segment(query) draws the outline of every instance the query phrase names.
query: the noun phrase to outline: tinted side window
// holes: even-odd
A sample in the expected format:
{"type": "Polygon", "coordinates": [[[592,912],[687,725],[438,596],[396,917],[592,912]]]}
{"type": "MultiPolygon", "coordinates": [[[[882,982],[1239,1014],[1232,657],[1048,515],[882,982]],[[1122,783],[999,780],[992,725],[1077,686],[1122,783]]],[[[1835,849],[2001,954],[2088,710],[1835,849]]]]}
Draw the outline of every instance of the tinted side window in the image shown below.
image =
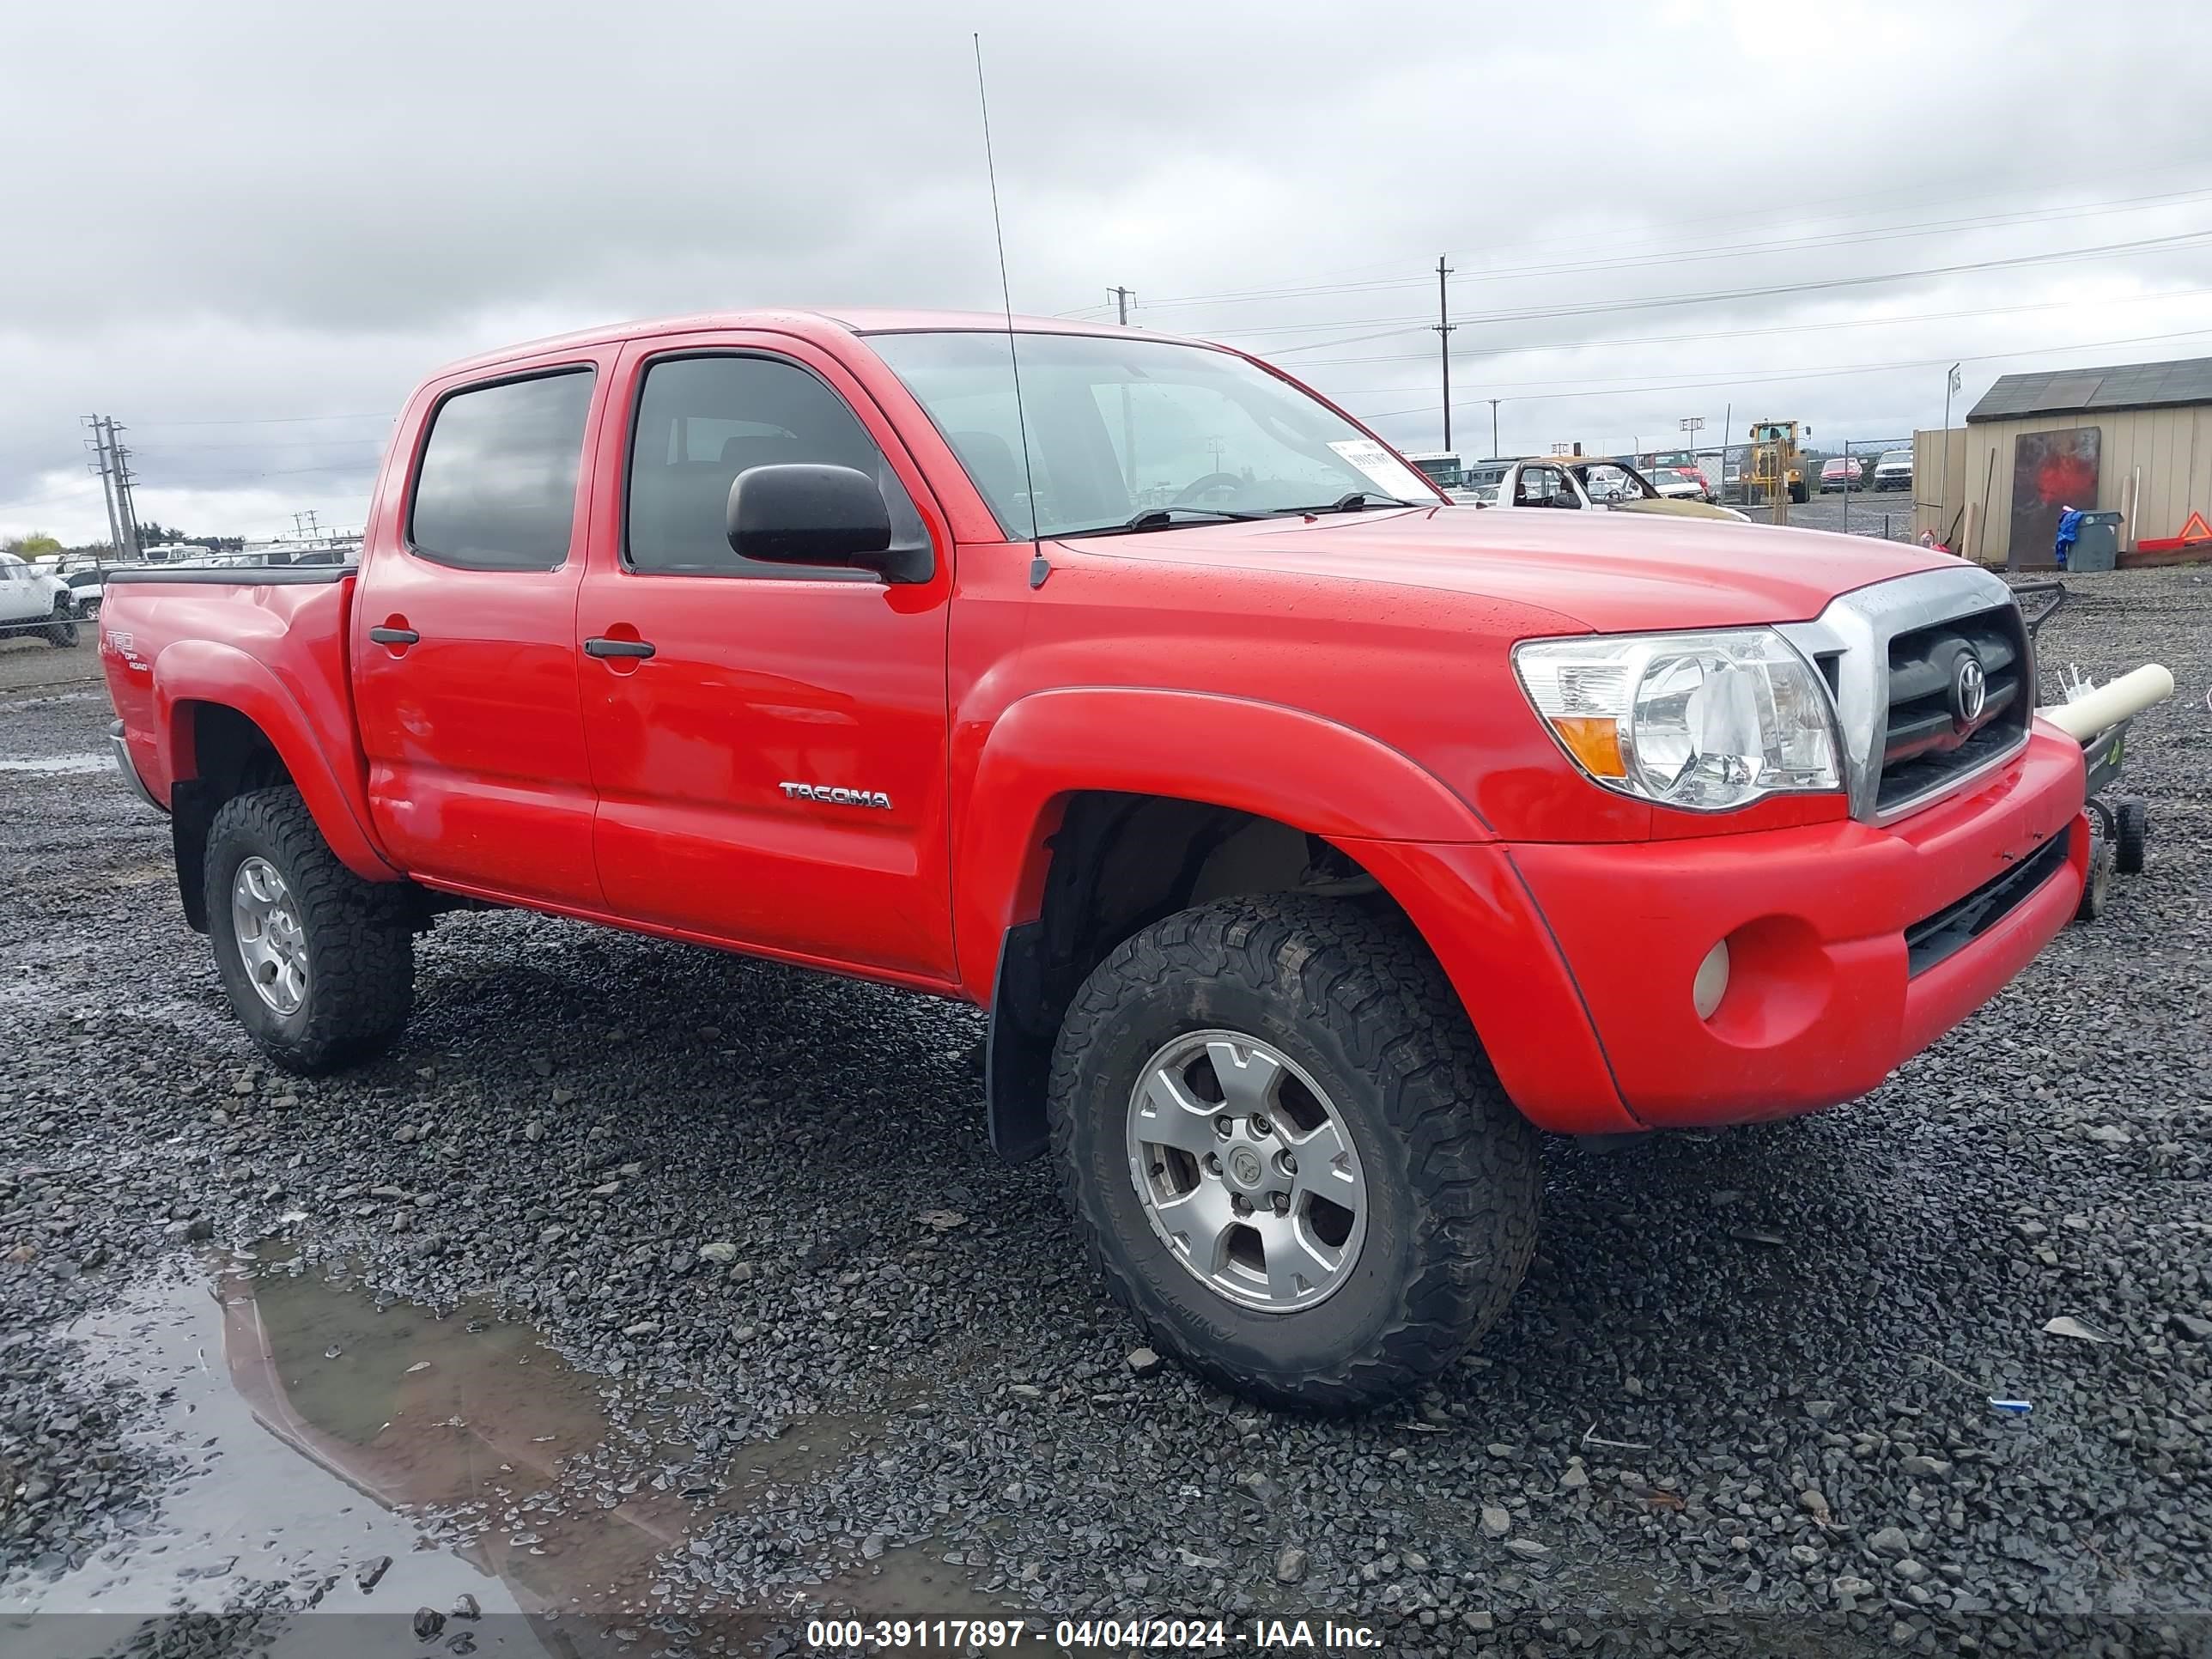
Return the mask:
{"type": "Polygon", "coordinates": [[[726,503],[738,473],[750,467],[791,463],[830,464],[855,468],[878,481],[889,507],[895,545],[919,545],[927,539],[922,520],[882,453],[844,400],[815,375],[790,362],[761,356],[722,356],[666,359],[648,366],[633,433],[627,512],[626,557],[637,571],[671,574],[758,574],[786,579],[849,579],[851,572],[738,559],[726,540],[726,503]]]}
{"type": "Polygon", "coordinates": [[[470,568],[494,570],[553,569],[564,563],[570,544],[586,421],[592,392],[593,372],[581,368],[465,391],[447,398],[435,414],[416,480],[409,534],[414,550],[437,562],[470,568]]]}

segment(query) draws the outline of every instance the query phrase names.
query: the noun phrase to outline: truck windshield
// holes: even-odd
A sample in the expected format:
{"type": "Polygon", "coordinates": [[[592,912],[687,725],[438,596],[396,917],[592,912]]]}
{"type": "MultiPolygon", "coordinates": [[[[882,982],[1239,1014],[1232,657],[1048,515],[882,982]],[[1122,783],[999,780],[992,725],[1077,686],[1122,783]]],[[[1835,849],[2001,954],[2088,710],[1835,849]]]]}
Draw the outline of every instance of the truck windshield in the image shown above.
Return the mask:
{"type": "Polygon", "coordinates": [[[1008,336],[1002,332],[934,331],[872,335],[869,342],[932,417],[1010,538],[1177,527],[1231,514],[1261,514],[1342,505],[1349,497],[1438,505],[1435,489],[1394,453],[1311,397],[1232,354],[1200,346],[1135,338],[1025,332],[1017,337],[1021,394],[1018,416],[1008,336]],[[1212,515],[1152,514],[1152,508],[1206,508],[1212,515]]]}

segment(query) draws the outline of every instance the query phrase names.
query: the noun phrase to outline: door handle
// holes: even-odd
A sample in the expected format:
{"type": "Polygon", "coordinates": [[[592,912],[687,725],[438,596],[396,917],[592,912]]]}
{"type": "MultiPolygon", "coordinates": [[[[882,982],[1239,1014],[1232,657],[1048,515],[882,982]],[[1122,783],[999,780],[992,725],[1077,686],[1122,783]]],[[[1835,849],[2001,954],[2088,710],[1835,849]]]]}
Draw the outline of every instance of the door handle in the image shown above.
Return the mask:
{"type": "Polygon", "coordinates": [[[585,640],[583,648],[587,655],[599,659],[649,659],[656,654],[656,647],[645,641],[594,636],[585,640]]]}
{"type": "Polygon", "coordinates": [[[420,634],[412,629],[378,625],[368,628],[368,636],[373,642],[389,645],[412,645],[419,642],[420,634]]]}

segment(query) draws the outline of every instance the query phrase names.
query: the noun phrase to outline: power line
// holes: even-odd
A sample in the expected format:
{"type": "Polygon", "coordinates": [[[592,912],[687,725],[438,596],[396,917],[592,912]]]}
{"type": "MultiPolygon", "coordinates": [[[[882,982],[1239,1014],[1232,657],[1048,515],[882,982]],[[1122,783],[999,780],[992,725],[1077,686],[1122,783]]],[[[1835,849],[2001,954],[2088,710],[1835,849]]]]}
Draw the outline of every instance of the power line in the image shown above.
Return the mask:
{"type": "MultiPolygon", "coordinates": [[[[1799,201],[1794,205],[1808,210],[1860,201],[1904,204],[1925,200],[1984,202],[2007,195],[2031,197],[2051,188],[2089,187],[2106,182],[2102,174],[2057,183],[2045,179],[1994,192],[1984,185],[1949,191],[1942,185],[1923,185],[1903,191],[1884,190],[1845,192],[1799,201]]],[[[1612,234],[1596,240],[1574,236],[1542,238],[1511,245],[1516,251],[1530,252],[1549,248],[1569,253],[1601,248],[1615,254],[1641,247],[1666,249],[1673,234],[1626,242],[1612,234]]],[[[1694,230],[1701,227],[1737,224],[1750,226],[1771,222],[1775,216],[1767,209],[1752,209],[1674,221],[1672,232],[1694,230]]],[[[1359,265],[1335,267],[1313,273],[1317,277],[1331,277],[1361,271],[1390,269],[1403,272],[1414,256],[1404,254],[1359,265]]],[[[2199,171],[2212,161],[2212,154],[2185,158],[2135,173],[2135,179],[2148,179],[2177,173],[2199,171]]],[[[1214,294],[1174,296],[1158,304],[1233,298],[1274,291],[1247,287],[1214,294]]],[[[1884,207],[1814,216],[1844,222],[1893,210],[1884,207]]],[[[1392,280],[1402,284],[1425,280],[1401,276],[1392,280]]]]}
{"type": "Polygon", "coordinates": [[[366,446],[380,447],[386,441],[381,437],[355,439],[339,438],[269,441],[244,441],[214,443],[173,443],[157,441],[157,453],[165,455],[175,453],[246,449],[262,451],[290,448],[327,449],[336,447],[366,446]]]}
{"type": "MultiPolygon", "coordinates": [[[[1788,384],[1795,380],[1939,366],[1948,362],[1982,362],[2202,337],[2212,333],[2209,328],[2100,340],[2046,344],[2008,351],[1969,355],[1960,359],[1942,356],[1867,364],[1829,366],[1773,374],[1753,371],[1723,374],[1721,378],[1635,385],[1596,382],[1535,381],[1518,384],[1532,387],[1564,387],[1554,391],[1514,391],[1511,383],[1498,383],[1514,394],[1508,400],[1518,402],[1580,397],[1620,396],[1656,392],[1788,384]]],[[[1424,412],[1425,405],[1376,413],[1363,417],[1375,422],[1424,412]]],[[[1405,390],[1395,386],[1334,394],[1345,398],[1405,390]]],[[[1487,401],[1480,398],[1461,404],[1460,408],[1472,407],[1487,401]]]]}
{"type": "MultiPolygon", "coordinates": [[[[2142,211],[2212,197],[2212,187],[1994,213],[1865,229],[1826,231],[1745,243],[1668,250],[1649,257],[1624,258],[1610,255],[1600,259],[1485,269],[1462,273],[1460,285],[1595,270],[1643,268],[1936,234],[1943,233],[2058,221],[2114,213],[2142,211]]],[[[1427,277],[1406,276],[1364,283],[1325,284],[1166,299],[1151,302],[1154,310],[1244,304],[1322,295],[1401,289],[1425,283],[1427,277]]]]}
{"type": "MultiPolygon", "coordinates": [[[[1650,309],[1863,287],[1923,277],[2098,258],[2118,254],[2177,252],[2204,245],[2212,236],[2212,229],[2200,229],[2165,235],[2047,252],[1964,262],[1896,271],[1629,300],[1614,300],[1466,314],[1453,320],[1463,325],[1474,325],[1650,309]]],[[[1334,320],[1260,329],[1216,331],[1218,337],[1231,338],[1253,334],[1275,334],[1386,324],[1424,325],[1421,319],[1400,317],[1334,320]]],[[[1348,338],[1272,349],[1276,355],[1357,342],[1348,338]]]]}
{"type": "MultiPolygon", "coordinates": [[[[1683,343],[1774,336],[2072,308],[2092,303],[2100,307],[2176,298],[2198,298],[2212,294],[2212,287],[2094,297],[2094,301],[2065,300],[1997,307],[1978,307],[1949,311],[1847,319],[1755,328],[1736,328],[1662,336],[1637,336],[1514,343],[1480,352],[1478,356],[1501,356],[1528,352],[1683,343]]],[[[1301,368],[1424,360],[1427,354],[1423,350],[1306,362],[1301,368]]]]}
{"type": "Polygon", "coordinates": [[[230,417],[187,420],[140,422],[140,428],[237,425],[286,424],[325,422],[376,420],[389,422],[396,418],[390,411],[373,414],[313,415],[264,417],[230,417]]]}

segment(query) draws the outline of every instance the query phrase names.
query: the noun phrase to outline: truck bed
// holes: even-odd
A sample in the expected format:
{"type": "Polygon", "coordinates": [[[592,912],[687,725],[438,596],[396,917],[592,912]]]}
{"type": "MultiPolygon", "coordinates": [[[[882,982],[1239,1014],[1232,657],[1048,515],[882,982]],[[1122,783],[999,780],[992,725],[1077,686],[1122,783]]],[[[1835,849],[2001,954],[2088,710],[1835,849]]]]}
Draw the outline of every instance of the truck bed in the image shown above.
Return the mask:
{"type": "Polygon", "coordinates": [[[254,716],[257,709],[286,712],[291,719],[260,720],[265,731],[307,733],[308,741],[278,739],[281,758],[321,821],[331,806],[368,836],[364,764],[356,736],[349,665],[351,610],[357,572],[353,566],[123,569],[111,574],[100,622],[101,662],[131,764],[146,794],[167,808],[178,780],[198,775],[194,740],[198,704],[215,702],[254,716]]]}

